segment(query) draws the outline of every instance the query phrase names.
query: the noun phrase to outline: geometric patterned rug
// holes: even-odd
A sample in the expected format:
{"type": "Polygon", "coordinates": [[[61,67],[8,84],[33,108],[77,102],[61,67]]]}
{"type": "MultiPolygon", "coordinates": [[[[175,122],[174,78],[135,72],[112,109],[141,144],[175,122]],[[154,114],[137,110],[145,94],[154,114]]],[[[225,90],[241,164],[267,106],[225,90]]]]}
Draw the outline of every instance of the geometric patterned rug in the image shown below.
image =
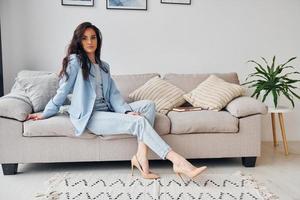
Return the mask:
{"type": "Polygon", "coordinates": [[[66,173],[59,174],[50,179],[47,183],[48,190],[44,193],[39,193],[35,194],[35,199],[38,200],[121,200],[272,200],[278,198],[266,190],[266,188],[260,185],[250,176],[243,175],[239,172],[232,175],[228,174],[203,174],[197,177],[193,180],[185,178],[185,183],[180,178],[173,174],[160,174],[160,179],[154,180],[147,180],[137,175],[133,176],[126,174],[103,175],[87,174],[77,174],[66,173]]]}

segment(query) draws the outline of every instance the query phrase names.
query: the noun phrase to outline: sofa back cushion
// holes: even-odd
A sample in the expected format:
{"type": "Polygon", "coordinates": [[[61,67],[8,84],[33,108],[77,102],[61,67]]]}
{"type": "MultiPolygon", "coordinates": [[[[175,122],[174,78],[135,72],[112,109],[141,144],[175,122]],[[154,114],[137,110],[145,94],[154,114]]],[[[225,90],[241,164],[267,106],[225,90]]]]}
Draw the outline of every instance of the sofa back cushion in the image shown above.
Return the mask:
{"type": "Polygon", "coordinates": [[[17,77],[16,81],[24,90],[26,95],[30,100],[32,104],[34,112],[38,112],[42,111],[50,100],[56,93],[57,90],[59,86],[59,76],[54,73],[50,74],[30,77],[17,77]]]}
{"type": "Polygon", "coordinates": [[[17,76],[15,80],[16,80],[13,86],[11,90],[11,92],[16,93],[24,92],[24,88],[23,87],[20,83],[21,82],[17,81],[19,79],[28,78],[37,77],[45,75],[49,75],[53,74],[53,72],[41,71],[24,70],[23,70],[19,72],[18,72],[17,76]]]}
{"type": "Polygon", "coordinates": [[[59,86],[59,78],[57,74],[51,72],[41,71],[37,71],[23,70],[18,73],[18,74],[14,84],[11,90],[11,93],[14,93],[26,96],[29,99],[35,113],[43,110],[50,99],[55,95],[57,90],[59,86]]]}
{"type": "Polygon", "coordinates": [[[169,74],[165,74],[163,78],[164,79],[169,82],[184,90],[185,92],[189,92],[194,89],[202,82],[208,78],[209,76],[213,74],[222,79],[230,83],[240,84],[239,83],[238,77],[236,73],[221,73],[201,74],[183,74],[167,73],[169,74]]]}
{"type": "Polygon", "coordinates": [[[118,89],[120,90],[121,94],[125,100],[127,102],[131,102],[133,101],[129,98],[129,94],[141,86],[145,83],[152,78],[156,76],[160,77],[161,76],[157,73],[147,73],[143,74],[139,74],[123,75],[112,75],[112,77],[115,81],[118,89]]]}

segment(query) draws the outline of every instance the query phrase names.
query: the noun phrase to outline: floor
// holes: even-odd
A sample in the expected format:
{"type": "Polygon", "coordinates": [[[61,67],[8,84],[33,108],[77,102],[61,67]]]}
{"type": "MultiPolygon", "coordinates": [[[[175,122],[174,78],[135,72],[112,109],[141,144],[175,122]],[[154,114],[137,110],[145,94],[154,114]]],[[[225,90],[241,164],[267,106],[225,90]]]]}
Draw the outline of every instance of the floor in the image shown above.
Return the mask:
{"type": "MultiPolygon", "coordinates": [[[[204,173],[222,173],[231,174],[237,171],[241,171],[246,174],[251,174],[261,183],[265,185],[270,191],[277,195],[280,199],[287,200],[300,200],[300,142],[289,142],[289,146],[290,156],[284,156],[282,144],[275,149],[270,141],[262,144],[262,156],[257,160],[257,164],[255,168],[246,168],[241,165],[241,160],[236,158],[228,159],[217,159],[191,160],[192,163],[198,166],[203,165],[208,165],[208,170],[204,173]]],[[[2,176],[2,169],[0,169],[0,200],[28,200],[33,199],[34,194],[38,192],[44,192],[46,189],[45,182],[57,173],[62,172],[78,172],[82,173],[95,171],[99,172],[100,169],[104,173],[112,173],[116,172],[120,173],[130,173],[130,167],[129,162],[102,162],[80,163],[67,163],[45,164],[31,164],[19,165],[18,171],[18,175],[10,176],[2,176]]],[[[168,161],[152,161],[150,164],[152,170],[158,173],[172,173],[171,163],[168,161]]]]}

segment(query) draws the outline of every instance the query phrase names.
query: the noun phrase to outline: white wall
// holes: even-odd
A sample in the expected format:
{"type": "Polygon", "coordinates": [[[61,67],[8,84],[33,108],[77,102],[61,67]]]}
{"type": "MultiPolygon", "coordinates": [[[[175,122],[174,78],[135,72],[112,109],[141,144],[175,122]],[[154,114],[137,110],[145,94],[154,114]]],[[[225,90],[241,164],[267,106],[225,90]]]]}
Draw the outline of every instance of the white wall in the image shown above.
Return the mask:
{"type": "MultiPolygon", "coordinates": [[[[104,38],[102,58],[111,64],[113,74],[119,74],[153,72],[166,73],[170,72],[181,73],[226,72],[237,71],[242,81],[252,68],[245,62],[250,59],[257,59],[261,56],[270,57],[277,54],[280,63],[293,56],[299,57],[295,64],[300,67],[300,0],[192,0],[192,6],[160,4],[160,0],[148,0],[148,11],[106,10],[105,0],[95,0],[95,7],[77,7],[61,6],[60,0],[0,0],[1,29],[2,33],[5,93],[8,93],[13,83],[14,78],[19,70],[26,69],[58,71],[68,43],[76,26],[83,21],[90,21],[98,26],[102,31],[104,38]]],[[[300,140],[300,129],[299,125],[300,111],[300,104],[298,100],[295,111],[286,116],[286,127],[289,140],[300,140]]],[[[271,140],[270,116],[264,117],[263,140],[271,140]]]]}

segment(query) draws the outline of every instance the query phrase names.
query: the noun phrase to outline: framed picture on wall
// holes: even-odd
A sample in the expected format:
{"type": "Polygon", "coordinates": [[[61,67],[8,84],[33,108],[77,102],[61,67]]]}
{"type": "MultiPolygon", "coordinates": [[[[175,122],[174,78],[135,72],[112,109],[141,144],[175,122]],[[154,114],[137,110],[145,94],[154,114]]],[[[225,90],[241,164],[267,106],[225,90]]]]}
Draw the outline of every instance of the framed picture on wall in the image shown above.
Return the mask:
{"type": "Polygon", "coordinates": [[[107,9],[113,9],[130,10],[147,10],[147,0],[106,0],[106,5],[107,9]]]}
{"type": "Polygon", "coordinates": [[[61,4],[63,5],[70,6],[94,6],[94,0],[61,0],[61,4]]]}
{"type": "Polygon", "coordinates": [[[166,4],[178,4],[191,5],[191,0],[161,0],[161,3],[166,4]]]}

